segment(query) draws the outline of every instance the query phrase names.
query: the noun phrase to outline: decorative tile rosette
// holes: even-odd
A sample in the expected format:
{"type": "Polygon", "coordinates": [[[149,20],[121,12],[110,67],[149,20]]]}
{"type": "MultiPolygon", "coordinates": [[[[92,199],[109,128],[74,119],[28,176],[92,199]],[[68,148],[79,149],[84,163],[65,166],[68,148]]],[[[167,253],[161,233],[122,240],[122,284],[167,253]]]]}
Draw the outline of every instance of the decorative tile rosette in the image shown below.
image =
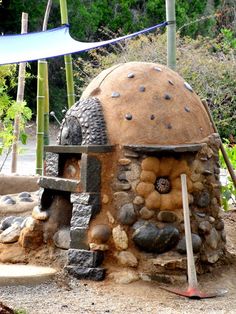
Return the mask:
{"type": "MultiPolygon", "coordinates": [[[[141,196],[145,199],[145,205],[148,209],[157,210],[173,210],[182,208],[182,201],[181,182],[180,175],[184,172],[187,176],[187,180],[188,192],[191,193],[193,189],[193,185],[190,179],[190,170],[187,164],[186,160],[178,160],[174,158],[170,157],[164,157],[160,158],[154,157],[147,157],[142,161],[141,166],[140,182],[138,184],[136,188],[137,194],[141,196]]],[[[193,199],[192,195],[188,193],[189,197],[189,202],[191,203],[193,199]]]]}

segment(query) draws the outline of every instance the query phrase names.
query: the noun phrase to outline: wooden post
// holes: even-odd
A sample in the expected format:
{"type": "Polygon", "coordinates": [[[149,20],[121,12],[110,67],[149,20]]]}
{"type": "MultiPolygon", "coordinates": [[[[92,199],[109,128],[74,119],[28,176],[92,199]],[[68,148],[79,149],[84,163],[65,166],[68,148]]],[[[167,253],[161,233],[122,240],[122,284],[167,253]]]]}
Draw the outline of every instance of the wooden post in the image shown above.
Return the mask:
{"type": "MultiPolygon", "coordinates": [[[[64,58],[66,73],[67,93],[68,107],[70,108],[75,102],[74,83],[73,78],[73,74],[72,59],[71,54],[67,54],[69,55],[65,55],[64,58]]],[[[60,0],[61,21],[62,24],[68,24],[68,19],[67,4],[66,0],[60,0]]]]}
{"type": "MultiPolygon", "coordinates": [[[[14,131],[13,136],[14,134],[12,149],[11,171],[14,174],[17,170],[17,163],[18,147],[20,128],[20,121],[21,117],[20,113],[17,113],[15,117],[14,124],[14,131]]],[[[17,94],[16,102],[20,104],[24,101],[24,97],[25,79],[25,74],[26,62],[21,62],[19,65],[18,81],[17,94]]],[[[21,27],[21,33],[27,33],[28,23],[28,14],[23,12],[22,14],[21,27]]]]}
{"type": "MultiPolygon", "coordinates": [[[[44,86],[45,90],[44,91],[45,95],[44,106],[44,145],[49,145],[49,101],[49,95],[48,68],[48,63],[45,58],[45,68],[44,75],[45,73],[44,82],[44,86]]],[[[44,17],[43,26],[42,30],[45,31],[47,30],[48,21],[51,8],[52,4],[52,0],[48,0],[46,9],[44,17]]]]}
{"type": "Polygon", "coordinates": [[[166,19],[169,24],[167,26],[167,64],[170,69],[175,70],[176,66],[176,23],[175,4],[175,0],[166,0],[166,19]]]}

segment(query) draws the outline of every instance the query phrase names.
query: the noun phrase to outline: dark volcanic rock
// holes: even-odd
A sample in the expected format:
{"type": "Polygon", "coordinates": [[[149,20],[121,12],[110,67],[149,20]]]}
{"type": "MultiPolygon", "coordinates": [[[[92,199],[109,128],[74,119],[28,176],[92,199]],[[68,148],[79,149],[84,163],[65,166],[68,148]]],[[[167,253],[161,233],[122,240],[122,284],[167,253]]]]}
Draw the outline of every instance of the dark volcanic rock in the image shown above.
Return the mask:
{"type": "Polygon", "coordinates": [[[128,203],[130,204],[125,204],[121,207],[119,212],[118,214],[118,218],[119,220],[122,224],[131,225],[135,222],[137,218],[136,219],[136,214],[134,210],[134,207],[132,203],[128,203]]]}
{"type": "Polygon", "coordinates": [[[174,247],[177,243],[179,239],[179,230],[172,226],[167,226],[161,229],[158,228],[155,224],[151,223],[140,223],[138,227],[133,234],[133,240],[138,247],[146,252],[161,253],[168,251],[174,247]]]}
{"type": "MultiPolygon", "coordinates": [[[[192,241],[193,251],[194,253],[198,253],[200,250],[202,243],[202,241],[199,235],[195,234],[192,234],[192,241]]],[[[177,251],[181,254],[185,254],[186,252],[186,242],[185,235],[179,242],[177,246],[177,251]]]]}

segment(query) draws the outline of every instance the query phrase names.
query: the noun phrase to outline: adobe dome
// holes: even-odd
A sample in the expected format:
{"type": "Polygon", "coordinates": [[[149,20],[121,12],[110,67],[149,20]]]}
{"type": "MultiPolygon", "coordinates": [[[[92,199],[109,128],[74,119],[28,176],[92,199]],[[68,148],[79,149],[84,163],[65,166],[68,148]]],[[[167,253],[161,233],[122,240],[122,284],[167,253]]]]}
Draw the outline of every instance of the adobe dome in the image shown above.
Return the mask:
{"type": "Polygon", "coordinates": [[[100,73],[88,86],[82,95],[81,100],[96,97],[100,101],[103,112],[106,125],[107,133],[110,144],[145,144],[166,145],[189,144],[198,143],[214,132],[206,112],[199,98],[188,83],[181,77],[177,73],[162,65],[153,63],[135,62],[116,65],[100,73]]]}

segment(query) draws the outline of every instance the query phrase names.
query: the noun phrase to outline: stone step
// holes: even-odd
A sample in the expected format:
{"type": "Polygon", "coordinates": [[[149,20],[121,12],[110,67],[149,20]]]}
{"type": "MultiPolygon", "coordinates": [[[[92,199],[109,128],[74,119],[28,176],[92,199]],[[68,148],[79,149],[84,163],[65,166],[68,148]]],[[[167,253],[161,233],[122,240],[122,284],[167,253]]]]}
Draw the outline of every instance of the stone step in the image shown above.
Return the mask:
{"type": "Polygon", "coordinates": [[[106,271],[104,268],[86,268],[75,266],[65,266],[64,269],[70,275],[76,278],[77,279],[84,279],[88,280],[99,281],[104,280],[106,271]]]}
{"type": "Polygon", "coordinates": [[[32,265],[23,265],[19,264],[13,265],[9,265],[1,264],[0,267],[0,286],[19,285],[26,285],[39,284],[49,280],[53,278],[57,272],[57,270],[53,268],[49,267],[44,267],[32,265]]]}
{"type": "Polygon", "coordinates": [[[73,192],[81,192],[80,183],[80,181],[78,180],[66,179],[65,178],[53,177],[41,176],[38,181],[38,185],[43,188],[48,189],[64,191],[73,192]]]}

